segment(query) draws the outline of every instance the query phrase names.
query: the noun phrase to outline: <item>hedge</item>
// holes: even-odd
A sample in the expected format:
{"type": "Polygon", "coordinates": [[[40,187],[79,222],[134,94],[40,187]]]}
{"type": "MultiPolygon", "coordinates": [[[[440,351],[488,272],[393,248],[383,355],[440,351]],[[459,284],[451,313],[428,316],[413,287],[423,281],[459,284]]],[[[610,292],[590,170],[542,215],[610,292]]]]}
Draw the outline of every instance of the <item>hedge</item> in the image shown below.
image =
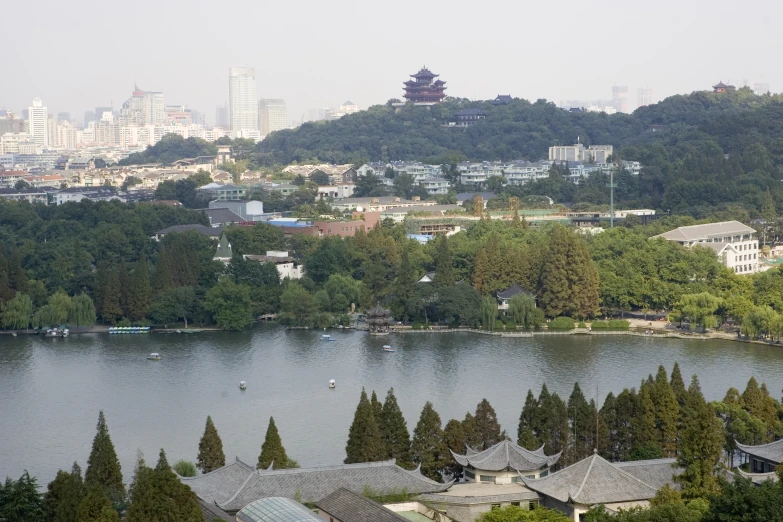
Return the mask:
{"type": "Polygon", "coordinates": [[[625,330],[629,329],[630,324],[628,320],[610,320],[606,321],[594,321],[591,325],[591,330],[625,330]]]}
{"type": "Polygon", "coordinates": [[[553,330],[569,330],[574,329],[575,325],[575,321],[571,318],[567,317],[558,317],[548,322],[548,329],[553,330]]]}

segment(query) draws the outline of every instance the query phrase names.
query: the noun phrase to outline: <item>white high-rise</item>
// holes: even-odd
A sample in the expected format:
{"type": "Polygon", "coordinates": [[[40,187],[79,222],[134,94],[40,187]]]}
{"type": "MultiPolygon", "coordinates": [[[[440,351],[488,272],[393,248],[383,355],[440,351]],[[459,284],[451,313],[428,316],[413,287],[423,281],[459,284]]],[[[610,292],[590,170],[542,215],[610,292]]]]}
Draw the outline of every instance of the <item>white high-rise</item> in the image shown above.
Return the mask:
{"type": "Polygon", "coordinates": [[[234,67],[229,69],[229,122],[230,130],[235,137],[247,137],[252,134],[258,134],[259,129],[258,102],[256,91],[255,73],[253,68],[234,67]]]}
{"type": "Polygon", "coordinates": [[[259,102],[259,127],[261,135],[265,136],[273,132],[288,128],[287,111],[284,100],[280,99],[261,99],[259,102]]]}
{"type": "Polygon", "coordinates": [[[43,106],[42,102],[39,98],[35,98],[31,107],[28,108],[28,115],[29,133],[36,144],[42,147],[49,147],[48,113],[47,108],[43,106]]]}
{"type": "Polygon", "coordinates": [[[123,105],[121,114],[126,124],[135,125],[163,125],[165,122],[165,112],[164,97],[162,92],[144,91],[135,86],[132,96],[123,105]]]}

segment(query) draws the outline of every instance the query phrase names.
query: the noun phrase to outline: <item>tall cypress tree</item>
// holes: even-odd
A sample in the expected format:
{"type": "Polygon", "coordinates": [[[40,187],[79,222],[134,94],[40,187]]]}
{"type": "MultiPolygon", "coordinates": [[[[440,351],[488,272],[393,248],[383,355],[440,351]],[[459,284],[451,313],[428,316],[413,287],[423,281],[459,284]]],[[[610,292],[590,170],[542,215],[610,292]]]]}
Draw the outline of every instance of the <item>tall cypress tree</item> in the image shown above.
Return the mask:
{"type": "Polygon", "coordinates": [[[273,417],[270,417],[269,423],[264,442],[263,442],[257,465],[257,469],[267,469],[271,466],[275,469],[285,469],[289,468],[289,459],[283,446],[281,438],[275,424],[273,417]]]}
{"type": "Polygon", "coordinates": [[[615,462],[621,460],[620,447],[617,438],[618,429],[617,404],[616,398],[612,392],[609,392],[606,397],[604,403],[599,412],[600,422],[605,427],[606,441],[605,448],[599,452],[605,459],[615,462]]]}
{"type": "Polygon", "coordinates": [[[161,450],[158,462],[154,470],[144,466],[140,467],[131,496],[131,503],[124,522],[175,522],[179,521],[196,522],[203,522],[204,517],[195,494],[191,489],[180,481],[168,465],[165,452],[161,450]]]}
{"type": "Polygon", "coordinates": [[[401,261],[397,271],[394,290],[399,305],[403,310],[407,302],[413,295],[417,280],[415,268],[410,260],[409,249],[403,247],[402,252],[401,261]]]}
{"type": "Polygon", "coordinates": [[[684,469],[683,473],[674,479],[681,484],[683,496],[687,498],[702,498],[715,493],[719,490],[718,472],[722,455],[723,437],[723,426],[712,408],[703,397],[697,377],[694,375],[688,390],[688,398],[684,423],[685,425],[677,459],[678,465],[684,469]]]}
{"type": "Polygon", "coordinates": [[[204,473],[208,473],[225,465],[225,457],[222,445],[222,441],[210,416],[208,416],[206,422],[205,430],[199,443],[199,452],[197,458],[197,467],[204,473]]]}
{"type": "Polygon", "coordinates": [[[491,447],[500,442],[504,439],[499,422],[498,422],[495,410],[485,398],[477,405],[475,416],[475,421],[480,441],[479,448],[474,448],[480,451],[491,447]]]}
{"type": "Polygon", "coordinates": [[[125,492],[120,464],[111,440],[103,411],[100,411],[92,448],[88,461],[88,465],[85,475],[85,485],[89,487],[100,487],[113,499],[124,496],[125,492]]]}
{"type": "Polygon", "coordinates": [[[144,318],[148,315],[150,308],[152,294],[149,275],[149,265],[146,257],[143,253],[135,264],[129,278],[129,286],[127,292],[127,317],[133,321],[137,321],[144,318]]]}
{"type": "Polygon", "coordinates": [[[373,410],[373,414],[380,429],[381,425],[381,418],[383,405],[380,403],[374,390],[373,390],[371,394],[371,399],[370,399],[373,410]]]}
{"type": "Polygon", "coordinates": [[[534,450],[540,447],[540,443],[536,435],[536,420],[538,416],[538,401],[529,388],[526,398],[524,406],[520,415],[518,430],[517,444],[529,450],[534,450]]]}
{"type": "Polygon", "coordinates": [[[349,431],[349,436],[346,447],[347,458],[343,461],[347,464],[353,463],[371,462],[384,460],[386,453],[386,447],[382,438],[380,429],[374,417],[373,408],[363,388],[355,414],[354,419],[349,431]]]}
{"type": "Polygon", "coordinates": [[[119,303],[122,313],[120,315],[128,318],[128,299],[130,283],[126,266],[124,261],[121,261],[117,272],[119,283],[119,296],[120,294],[119,303]]]}
{"type": "Polygon", "coordinates": [[[76,522],[79,508],[85,494],[84,486],[80,467],[74,462],[71,472],[66,472],[62,470],[58,471],[55,479],[48,485],[45,497],[45,505],[47,512],[47,519],[51,522],[76,522]]]}
{"type": "Polygon", "coordinates": [[[421,473],[433,480],[440,481],[442,472],[448,463],[449,452],[444,440],[440,416],[434,409],[432,404],[428,401],[423,408],[420,418],[414,430],[412,449],[414,462],[421,466],[421,473]]]}
{"type": "Polygon", "coordinates": [[[687,390],[680,369],[679,364],[675,361],[670,380],[671,388],[675,395],[676,396],[679,407],[682,408],[684,404],[687,392],[687,390]]]}
{"type": "Polygon", "coordinates": [[[475,418],[470,412],[467,412],[462,422],[462,426],[466,445],[475,450],[481,443],[481,439],[475,418]]]}
{"type": "Polygon", "coordinates": [[[113,271],[108,275],[103,292],[103,301],[101,309],[102,319],[106,322],[115,322],[118,318],[122,317],[123,311],[121,305],[121,290],[120,277],[118,271],[113,271]]]}
{"type": "Polygon", "coordinates": [[[617,460],[621,461],[628,460],[633,449],[635,446],[645,444],[649,441],[642,435],[640,435],[641,426],[639,420],[641,416],[641,401],[634,388],[630,389],[624,389],[617,397],[615,401],[615,422],[613,435],[617,453],[617,460]]]}
{"type": "Polygon", "coordinates": [[[651,392],[651,397],[653,401],[655,410],[655,442],[660,448],[662,456],[667,458],[675,456],[677,447],[679,407],[675,393],[669,383],[664,367],[660,365],[651,392]]]}
{"type": "Polygon", "coordinates": [[[571,444],[566,454],[565,463],[574,463],[591,454],[595,448],[593,443],[595,430],[595,421],[585,397],[578,383],[575,383],[572,393],[569,397],[567,406],[569,423],[571,428],[570,433],[571,444]]]}
{"type": "Polygon", "coordinates": [[[78,522],[119,522],[120,518],[117,512],[114,508],[111,500],[104,490],[98,487],[89,487],[86,493],[78,508],[77,518],[78,522]]]}
{"type": "Polygon", "coordinates": [[[546,454],[550,455],[566,450],[568,442],[569,430],[569,422],[567,405],[556,393],[550,394],[544,384],[538,400],[539,404],[539,432],[541,440],[544,444],[544,450],[546,454]]]}
{"type": "Polygon", "coordinates": [[[392,458],[396,459],[397,464],[403,467],[410,467],[412,463],[410,435],[404,417],[398,404],[392,388],[388,392],[382,408],[380,419],[380,426],[382,435],[386,448],[386,458],[392,458]]]}
{"type": "MultiPolygon", "coordinates": [[[[465,454],[465,434],[462,422],[456,419],[451,419],[446,424],[443,430],[444,443],[448,449],[457,454],[465,454]]],[[[462,466],[458,464],[450,453],[448,459],[447,470],[450,474],[455,475],[462,471],[462,466]]]]}
{"type": "Polygon", "coordinates": [[[448,238],[445,234],[441,234],[439,238],[436,246],[435,267],[436,271],[434,283],[435,287],[447,287],[452,286],[455,282],[455,278],[452,258],[449,247],[449,242],[448,238]]]}

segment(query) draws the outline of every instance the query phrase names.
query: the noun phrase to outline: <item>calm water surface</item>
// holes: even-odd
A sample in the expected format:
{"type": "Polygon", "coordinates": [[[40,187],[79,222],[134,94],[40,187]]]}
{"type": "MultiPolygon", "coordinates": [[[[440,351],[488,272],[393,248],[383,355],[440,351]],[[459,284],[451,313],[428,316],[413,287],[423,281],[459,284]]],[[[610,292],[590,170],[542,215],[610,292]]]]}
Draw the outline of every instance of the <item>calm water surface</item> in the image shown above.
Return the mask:
{"type": "Polygon", "coordinates": [[[375,339],[362,332],[331,332],[338,342],[321,342],[319,331],[287,331],[271,325],[241,333],[205,333],[198,335],[77,335],[64,339],[0,336],[0,480],[9,475],[16,478],[26,469],[46,485],[59,468],[68,469],[75,459],[85,468],[100,408],[104,410],[126,480],[130,479],[138,448],[153,462],[160,447],[166,448],[170,463],[182,458],[194,461],[207,414],[213,417],[222,439],[227,458],[256,463],[270,415],[274,416],[288,454],[305,466],[342,463],[348,430],[362,387],[376,391],[381,399],[392,386],[412,432],[424,403],[430,399],[444,422],[453,417],[461,418],[484,397],[494,405],[503,428],[514,434],[528,388],[538,392],[543,383],[566,398],[577,380],[588,398],[597,397],[600,405],[607,393],[634,386],[663,363],[669,372],[677,360],[686,379],[697,372],[707,399],[721,399],[730,385],[742,389],[752,374],[765,383],[776,397],[783,386],[783,348],[718,341],[664,340],[625,336],[502,338],[469,334],[410,334],[375,339]],[[150,352],[160,352],[164,359],[156,363],[145,359],[150,352]],[[394,354],[380,351],[386,342],[398,349],[394,354]],[[336,379],[337,389],[328,390],[328,380],[336,379]],[[238,390],[239,380],[247,381],[247,391],[238,390]]]}

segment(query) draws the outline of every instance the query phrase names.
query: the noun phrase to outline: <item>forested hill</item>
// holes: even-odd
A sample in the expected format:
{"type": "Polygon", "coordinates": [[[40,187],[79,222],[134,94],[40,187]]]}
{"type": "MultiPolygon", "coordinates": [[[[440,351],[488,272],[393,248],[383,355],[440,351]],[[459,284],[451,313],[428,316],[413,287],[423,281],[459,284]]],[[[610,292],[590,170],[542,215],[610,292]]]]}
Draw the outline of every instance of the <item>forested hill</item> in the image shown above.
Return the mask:
{"type": "Polygon", "coordinates": [[[783,159],[783,147],[779,142],[783,137],[783,96],[756,96],[748,87],[725,93],[698,92],[670,97],[660,103],[638,109],[633,114],[575,113],[564,111],[544,99],[534,102],[518,99],[507,105],[495,106],[485,102],[451,99],[428,110],[417,107],[405,107],[399,113],[386,104],[330,122],[307,123],[296,129],[273,133],[257,146],[256,162],[269,165],[316,160],[337,163],[359,163],[369,160],[415,160],[445,162],[461,160],[478,160],[542,159],[547,157],[548,147],[557,144],[573,144],[579,138],[585,144],[610,144],[616,147],[652,144],[678,145],[682,142],[720,147],[722,153],[740,153],[751,143],[761,143],[776,154],[776,160],[783,159]],[[487,118],[468,128],[447,128],[443,126],[458,110],[470,107],[482,108],[487,118]]]}

